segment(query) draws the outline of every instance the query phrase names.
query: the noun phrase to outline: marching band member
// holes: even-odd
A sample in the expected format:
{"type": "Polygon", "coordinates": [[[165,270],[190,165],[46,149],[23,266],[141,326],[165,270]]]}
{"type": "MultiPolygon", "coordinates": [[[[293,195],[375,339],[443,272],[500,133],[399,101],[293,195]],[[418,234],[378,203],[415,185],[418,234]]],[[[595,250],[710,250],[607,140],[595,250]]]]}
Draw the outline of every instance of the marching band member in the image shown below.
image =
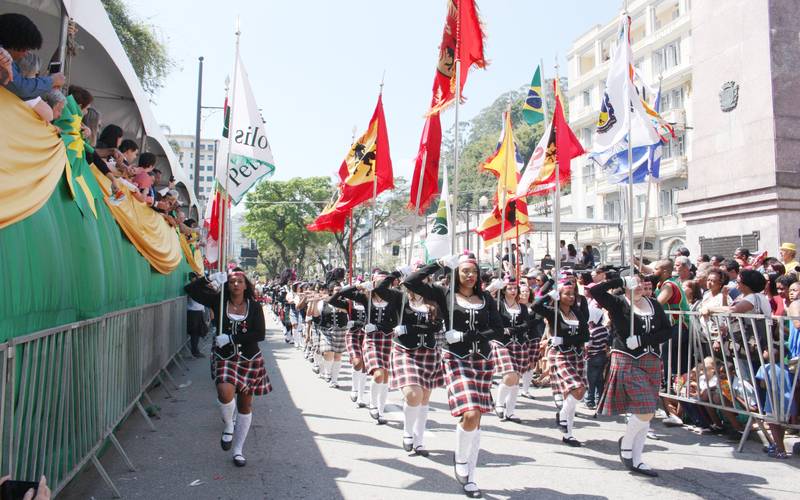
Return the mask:
{"type": "Polygon", "coordinates": [[[447,324],[445,336],[446,344],[443,348],[443,367],[451,414],[461,419],[456,428],[456,442],[454,458],[454,474],[468,497],[479,498],[482,494],[476,483],[477,462],[480,449],[480,426],[481,414],[491,412],[491,382],[493,370],[490,341],[500,339],[503,333],[502,320],[497,310],[496,304],[489,294],[480,290],[479,269],[473,254],[466,254],[459,256],[449,256],[436,263],[428,265],[408,277],[404,284],[409,290],[436,304],[447,324]],[[451,297],[450,289],[427,283],[426,277],[446,267],[455,268],[455,297],[451,297]],[[450,302],[453,298],[453,322],[449,322],[450,302]]]}
{"type": "Polygon", "coordinates": [[[203,277],[198,278],[186,285],[185,290],[192,299],[210,308],[214,313],[215,318],[223,317],[222,330],[215,338],[211,359],[211,373],[217,388],[217,395],[224,425],[220,444],[223,450],[232,450],[233,461],[236,466],[242,467],[246,465],[243,449],[252,419],[252,399],[254,395],[265,395],[272,390],[259,344],[265,337],[265,321],[262,306],[255,301],[254,287],[240,268],[235,268],[229,274],[222,272],[213,274],[210,281],[203,277]],[[220,311],[220,287],[224,287],[224,302],[220,311]],[[237,413],[234,425],[234,411],[238,409],[237,413]]]}
{"type": "Polygon", "coordinates": [[[663,309],[657,301],[643,295],[642,278],[638,275],[601,282],[591,289],[591,294],[598,304],[609,312],[612,324],[613,336],[610,371],[598,412],[607,415],[630,414],[624,435],[619,440],[619,452],[622,463],[632,472],[651,477],[658,477],[657,473],[642,461],[643,448],[651,420],[657,407],[662,374],[662,361],[660,357],[660,345],[671,337],[671,325],[663,309]],[[625,291],[623,295],[613,295],[608,291],[624,287],[625,291]],[[631,333],[631,314],[633,314],[633,332],[631,333]],[[631,290],[633,295],[632,304],[630,298],[631,290]]]}
{"type": "MultiPolygon", "coordinates": [[[[578,448],[583,444],[571,435],[578,401],[582,399],[588,384],[586,376],[586,363],[583,353],[583,345],[589,339],[588,318],[576,302],[576,287],[570,280],[563,280],[558,289],[547,292],[536,301],[533,306],[534,311],[549,322],[551,335],[547,353],[551,386],[556,404],[561,409],[556,412],[556,421],[563,434],[562,443],[578,448]],[[557,300],[557,307],[551,304],[557,300]],[[554,316],[556,324],[553,328],[554,316]]],[[[552,287],[551,280],[544,287],[552,287]]]]}

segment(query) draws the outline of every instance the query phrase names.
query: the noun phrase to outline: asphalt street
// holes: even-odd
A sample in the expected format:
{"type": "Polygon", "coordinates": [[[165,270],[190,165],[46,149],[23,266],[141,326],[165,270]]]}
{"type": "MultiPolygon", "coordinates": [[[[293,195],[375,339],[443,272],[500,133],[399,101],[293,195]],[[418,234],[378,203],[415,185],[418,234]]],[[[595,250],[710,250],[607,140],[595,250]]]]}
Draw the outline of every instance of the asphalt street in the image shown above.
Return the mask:
{"type": "MultiPolygon", "coordinates": [[[[455,419],[449,414],[444,389],[434,391],[426,440],[430,458],[411,456],[401,449],[402,410],[399,392],[390,393],[387,409],[388,425],[376,426],[365,409],[358,409],[349,401],[349,366],[344,365],[340,390],[331,389],[313,374],[300,352],[285,343],[276,323],[271,321],[267,339],[262,345],[274,391],[255,400],[253,424],[244,450],[249,464],[244,468],[235,468],[228,453],[219,448],[221,425],[207,359],[188,360],[189,372],[172,371],[179,383],[188,385],[167,397],[162,387],[150,393],[161,410],[152,433],[141,416],[134,414],[119,427],[117,436],[138,470],[132,473],[111,446],[100,460],[125,498],[176,499],[380,499],[465,498],[453,477],[452,466],[455,419]]],[[[617,455],[617,441],[625,427],[621,419],[593,419],[591,411],[579,405],[575,436],[586,444],[579,449],[564,446],[553,423],[554,407],[549,389],[536,389],[534,401],[521,399],[517,410],[524,423],[501,422],[493,415],[484,416],[478,482],[486,498],[584,498],[589,499],[612,498],[798,498],[800,456],[781,461],[768,458],[757,441],[751,440],[742,453],[735,452],[736,442],[717,436],[700,436],[681,428],[667,428],[658,420],[652,425],[661,440],[646,442],[646,461],[662,475],[655,480],[635,476],[623,469],[617,455]]],[[[66,499],[111,498],[111,491],[90,464],[59,496],[66,499]]]]}

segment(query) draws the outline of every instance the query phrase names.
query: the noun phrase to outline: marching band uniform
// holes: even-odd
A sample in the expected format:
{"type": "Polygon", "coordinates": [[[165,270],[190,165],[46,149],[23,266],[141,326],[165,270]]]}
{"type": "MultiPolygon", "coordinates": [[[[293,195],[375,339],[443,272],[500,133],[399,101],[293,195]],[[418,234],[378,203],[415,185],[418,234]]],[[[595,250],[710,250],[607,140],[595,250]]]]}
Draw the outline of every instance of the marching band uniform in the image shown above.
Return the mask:
{"type": "Polygon", "coordinates": [[[620,278],[598,283],[591,290],[592,297],[609,312],[612,321],[613,341],[609,374],[598,412],[605,415],[632,414],[628,420],[625,434],[619,441],[621,459],[624,465],[634,472],[653,477],[658,475],[642,462],[642,453],[649,426],[649,418],[643,419],[640,415],[650,416],[656,411],[662,374],[662,361],[660,355],[660,345],[671,337],[670,321],[658,302],[651,298],[645,297],[650,309],[651,314],[641,314],[634,311],[633,335],[630,334],[631,307],[628,296],[611,295],[608,290],[625,287],[626,283],[620,278]]]}
{"type": "Polygon", "coordinates": [[[547,293],[537,299],[533,306],[534,311],[548,320],[551,326],[550,346],[547,352],[549,369],[550,382],[556,404],[560,409],[556,414],[556,421],[563,434],[561,442],[574,447],[582,446],[580,442],[572,436],[574,418],[578,400],[572,393],[576,391],[585,391],[588,384],[586,376],[586,361],[583,355],[583,344],[589,340],[588,320],[577,300],[571,308],[571,315],[565,315],[559,307],[554,329],[552,324],[556,309],[552,302],[551,294],[547,293]]]}
{"type": "MultiPolygon", "coordinates": [[[[220,312],[220,293],[213,288],[207,279],[200,277],[186,285],[185,290],[192,299],[212,309],[215,318],[223,317],[222,330],[215,341],[211,358],[211,375],[216,384],[226,383],[234,386],[237,394],[267,395],[272,389],[258,342],[265,340],[265,321],[262,307],[252,298],[246,299],[246,314],[238,315],[228,312],[229,300],[224,301],[220,312]]],[[[225,426],[221,443],[222,448],[227,450],[232,448],[234,461],[237,466],[243,466],[246,462],[242,453],[252,418],[252,412],[248,414],[237,413],[234,427],[234,414],[236,404],[235,398],[227,403],[219,403],[225,426]]]]}
{"type": "MultiPolygon", "coordinates": [[[[336,355],[341,355],[345,349],[345,334],[349,317],[346,310],[347,304],[344,300],[331,298],[327,302],[321,301],[317,303],[317,313],[320,317],[320,352],[324,354],[330,352],[336,355]]],[[[331,388],[338,388],[338,378],[342,360],[326,360],[322,357],[324,379],[329,382],[331,388]]]]}
{"type": "MultiPolygon", "coordinates": [[[[522,374],[526,373],[531,361],[530,356],[531,351],[530,342],[534,330],[533,318],[529,316],[527,306],[520,303],[508,304],[501,292],[501,300],[500,312],[503,322],[504,329],[502,338],[491,342],[494,365],[494,373],[501,377],[510,373],[522,374]]],[[[501,419],[510,421],[519,422],[519,419],[515,417],[515,411],[519,389],[519,384],[507,385],[501,380],[498,385],[497,398],[495,404],[495,411],[501,419]]]]}

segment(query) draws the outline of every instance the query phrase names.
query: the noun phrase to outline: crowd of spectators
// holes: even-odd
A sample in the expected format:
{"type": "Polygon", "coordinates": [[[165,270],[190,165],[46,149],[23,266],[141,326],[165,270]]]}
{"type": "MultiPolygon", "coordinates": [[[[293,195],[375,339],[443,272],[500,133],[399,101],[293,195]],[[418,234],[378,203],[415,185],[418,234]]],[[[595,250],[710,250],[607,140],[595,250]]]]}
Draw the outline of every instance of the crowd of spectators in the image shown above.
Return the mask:
{"type": "MultiPolygon", "coordinates": [[[[54,53],[46,72],[42,71],[41,60],[37,52],[42,47],[43,36],[33,21],[22,14],[9,13],[0,15],[0,84],[22,100],[36,112],[43,121],[59,125],[68,97],[72,97],[81,112],[80,138],[84,143],[87,162],[93,165],[110,180],[112,195],[109,199],[112,203],[119,203],[125,198],[119,185],[124,185],[133,198],[150,206],[170,224],[192,239],[197,239],[196,222],[185,217],[180,208],[180,197],[175,188],[175,180],[172,176],[166,185],[162,185],[161,171],[156,168],[156,156],[149,152],[140,152],[137,142],[124,136],[124,129],[114,124],[102,125],[102,114],[92,106],[95,98],[87,89],[74,85],[68,85],[64,73],[60,71],[61,63],[57,60],[58,52],[54,53]]],[[[67,33],[71,38],[77,35],[77,27],[71,22],[67,33]]]]}
{"type": "MultiPolygon", "coordinates": [[[[674,325],[672,338],[662,349],[665,368],[661,416],[666,426],[683,426],[697,434],[726,433],[739,438],[748,424],[748,413],[772,416],[763,435],[768,442],[764,449],[773,457],[786,458],[784,439],[787,428],[773,420],[797,424],[800,393],[795,381],[800,353],[800,266],[796,260],[797,246],[788,242],[781,245],[778,258],[768,256],[767,252],[752,253],[748,248],[738,248],[729,256],[705,255],[693,260],[688,249],[682,246],[669,258],[654,262],[634,260],[637,273],[644,277],[645,295],[653,297],[670,313],[674,325]],[[784,407],[779,411],[772,403],[781,401],[784,407]],[[681,397],[697,400],[698,404],[687,402],[681,397]]],[[[594,410],[603,391],[605,371],[608,367],[610,318],[591,297],[591,287],[614,277],[630,273],[630,269],[607,265],[595,265],[591,246],[586,246],[579,260],[575,246],[561,241],[559,255],[562,265],[562,279],[574,282],[587,302],[591,337],[584,350],[589,386],[583,403],[594,410]]],[[[534,301],[552,275],[555,262],[548,255],[534,263],[527,241],[519,251],[512,244],[500,259],[505,277],[520,274],[521,301],[534,301]]],[[[545,356],[541,356],[534,383],[545,387],[549,382],[545,356]]],[[[487,285],[498,275],[492,270],[484,272],[483,281],[487,285]]],[[[539,345],[544,353],[547,335],[539,345]]],[[[758,430],[764,423],[757,420],[753,424],[758,430]]]]}

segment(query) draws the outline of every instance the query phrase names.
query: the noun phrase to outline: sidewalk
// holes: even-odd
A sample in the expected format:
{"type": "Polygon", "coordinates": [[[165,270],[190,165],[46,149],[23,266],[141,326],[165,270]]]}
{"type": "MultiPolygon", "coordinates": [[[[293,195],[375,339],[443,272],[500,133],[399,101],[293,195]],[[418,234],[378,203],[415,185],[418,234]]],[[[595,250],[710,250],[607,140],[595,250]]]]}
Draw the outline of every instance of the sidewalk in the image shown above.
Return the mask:
{"type": "MultiPolygon", "coordinates": [[[[356,409],[349,399],[349,370],[343,368],[342,389],[333,390],[316,377],[298,351],[286,344],[274,323],[263,348],[274,392],[255,400],[253,425],[245,449],[249,465],[241,469],[233,466],[228,452],[221,451],[218,442],[221,428],[207,359],[189,360],[190,373],[177,376],[179,383],[191,378],[192,384],[167,400],[160,388],[151,395],[161,410],[161,418],[154,421],[158,432],[150,432],[141,416],[134,414],[123,424],[117,435],[139,471],[129,473],[113,447],[100,459],[125,498],[254,499],[258,498],[355,499],[387,498],[396,499],[464,498],[452,475],[452,450],[455,419],[450,416],[443,389],[434,392],[426,443],[432,454],[428,459],[410,456],[401,449],[402,412],[399,392],[390,393],[387,426],[376,426],[365,411],[356,409]]],[[[548,389],[537,389],[535,401],[521,400],[518,411],[525,424],[501,423],[492,414],[484,417],[478,481],[487,498],[722,498],[797,498],[800,456],[781,462],[767,458],[755,442],[748,443],[743,454],[735,452],[735,442],[712,436],[698,436],[681,429],[669,429],[656,421],[653,428],[663,439],[646,443],[647,462],[662,474],[655,481],[632,475],[623,469],[617,457],[617,440],[625,427],[621,421],[592,419],[589,411],[580,406],[574,434],[587,445],[579,450],[561,445],[559,432],[552,426],[553,403],[548,389]]],[[[111,493],[92,467],[86,468],[60,496],[67,499],[111,498],[111,493]]]]}

